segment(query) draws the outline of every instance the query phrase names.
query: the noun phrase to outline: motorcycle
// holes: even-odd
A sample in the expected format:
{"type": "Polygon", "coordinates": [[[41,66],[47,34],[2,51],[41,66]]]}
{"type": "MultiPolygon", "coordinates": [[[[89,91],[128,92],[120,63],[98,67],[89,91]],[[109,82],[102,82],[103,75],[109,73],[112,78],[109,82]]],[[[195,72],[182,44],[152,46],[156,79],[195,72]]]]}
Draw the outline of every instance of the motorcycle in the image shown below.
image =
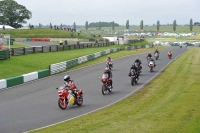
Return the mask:
{"type": "Polygon", "coordinates": [[[110,69],[110,71],[113,67],[113,63],[111,62],[107,62],[106,65],[106,67],[110,69]]]}
{"type": "Polygon", "coordinates": [[[131,81],[131,85],[134,86],[132,85],[137,84],[138,80],[136,73],[134,69],[131,69],[131,72],[129,74],[131,81]]]}
{"type": "Polygon", "coordinates": [[[102,84],[102,94],[105,95],[107,91],[110,92],[112,92],[111,81],[112,80],[108,79],[108,74],[103,74],[101,78],[100,77],[102,84]]]}
{"type": "Polygon", "coordinates": [[[159,54],[157,53],[155,53],[154,56],[156,60],[159,58],[159,54]]]}
{"type": "Polygon", "coordinates": [[[182,48],[182,46],[179,47],[182,48]]]}
{"type": "Polygon", "coordinates": [[[171,59],[172,55],[173,54],[168,54],[168,58],[171,59]]]}
{"type": "Polygon", "coordinates": [[[139,76],[141,72],[142,73],[141,69],[142,71],[142,68],[137,61],[136,63],[135,61],[135,65],[138,69],[138,74],[139,76]]]}
{"type": "Polygon", "coordinates": [[[147,63],[149,63],[150,59],[150,57],[146,57],[147,59],[147,63]]]}
{"type": "Polygon", "coordinates": [[[150,71],[151,72],[153,72],[154,68],[154,62],[152,61],[150,61],[148,67],[149,65],[150,71]]]}
{"type": "Polygon", "coordinates": [[[81,106],[83,102],[83,96],[82,89],[76,90],[77,89],[73,90],[76,92],[74,92],[77,96],[74,95],[72,91],[72,89],[68,88],[64,85],[65,86],[62,86],[58,88],[55,89],[58,89],[58,95],[59,97],[58,102],[58,106],[63,110],[65,110],[66,109],[68,105],[74,105],[78,104],[76,105],[81,106]]]}

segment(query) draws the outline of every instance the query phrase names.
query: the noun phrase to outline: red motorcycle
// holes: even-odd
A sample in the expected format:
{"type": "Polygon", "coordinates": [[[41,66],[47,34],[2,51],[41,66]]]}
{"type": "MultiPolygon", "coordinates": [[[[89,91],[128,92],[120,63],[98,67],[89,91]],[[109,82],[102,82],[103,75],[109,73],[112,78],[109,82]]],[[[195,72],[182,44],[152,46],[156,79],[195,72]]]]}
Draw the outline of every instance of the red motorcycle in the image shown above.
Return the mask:
{"type": "Polygon", "coordinates": [[[76,90],[78,89],[72,89],[72,86],[75,84],[73,84],[69,87],[71,88],[67,88],[65,85],[60,87],[61,88],[55,88],[58,89],[58,93],[59,97],[58,102],[58,106],[63,110],[65,110],[66,109],[68,105],[74,105],[78,104],[76,105],[81,106],[83,102],[83,96],[82,89],[76,90]],[[74,94],[73,92],[74,90],[74,94]]]}
{"type": "Polygon", "coordinates": [[[173,54],[168,54],[169,59],[171,59],[172,55],[173,54]]]}
{"type": "Polygon", "coordinates": [[[102,94],[105,95],[107,91],[110,92],[112,92],[111,81],[112,80],[108,79],[108,74],[103,74],[101,78],[102,86],[102,94]]]}

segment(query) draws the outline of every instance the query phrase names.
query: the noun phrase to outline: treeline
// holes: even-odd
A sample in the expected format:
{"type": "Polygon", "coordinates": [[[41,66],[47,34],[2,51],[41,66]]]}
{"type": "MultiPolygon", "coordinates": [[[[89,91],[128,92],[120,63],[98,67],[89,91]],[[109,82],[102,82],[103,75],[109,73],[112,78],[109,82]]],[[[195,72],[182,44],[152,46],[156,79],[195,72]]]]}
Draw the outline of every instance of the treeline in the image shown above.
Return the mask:
{"type": "MultiPolygon", "coordinates": [[[[102,27],[112,27],[113,26],[113,22],[91,22],[93,23],[89,23],[88,27],[91,27],[89,28],[94,27],[99,27],[97,28],[102,27]]],[[[119,24],[115,23],[114,22],[114,26],[119,26],[119,24]]]]}

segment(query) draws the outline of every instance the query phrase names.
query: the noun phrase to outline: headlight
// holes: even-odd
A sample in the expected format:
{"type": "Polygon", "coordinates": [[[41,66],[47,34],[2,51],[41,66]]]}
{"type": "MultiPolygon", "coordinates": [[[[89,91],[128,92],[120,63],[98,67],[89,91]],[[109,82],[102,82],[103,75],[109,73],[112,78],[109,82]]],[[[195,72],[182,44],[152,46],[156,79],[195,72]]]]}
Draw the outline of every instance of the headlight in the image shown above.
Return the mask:
{"type": "Polygon", "coordinates": [[[134,75],[134,72],[130,73],[133,75],[134,75]]]}

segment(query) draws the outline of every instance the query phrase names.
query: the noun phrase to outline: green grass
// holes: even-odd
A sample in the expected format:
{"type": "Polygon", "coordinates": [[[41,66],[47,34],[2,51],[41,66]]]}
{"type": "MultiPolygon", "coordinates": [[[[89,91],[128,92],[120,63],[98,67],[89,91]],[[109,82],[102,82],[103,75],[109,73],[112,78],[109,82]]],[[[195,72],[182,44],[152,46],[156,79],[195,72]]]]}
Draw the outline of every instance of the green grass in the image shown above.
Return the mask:
{"type": "MultiPolygon", "coordinates": [[[[11,38],[79,38],[83,39],[88,38],[94,38],[89,35],[85,34],[80,34],[80,36],[78,36],[78,33],[74,32],[72,37],[70,36],[70,32],[68,31],[61,30],[45,29],[36,29],[32,30],[28,29],[18,29],[14,30],[2,30],[1,29],[0,34],[4,33],[2,34],[10,34],[11,38]]],[[[98,39],[100,38],[98,37],[94,37],[98,39]]]]}
{"type": "Polygon", "coordinates": [[[199,68],[200,62],[200,49],[196,48],[192,48],[185,54],[180,57],[164,70],[162,74],[144,88],[137,93],[124,100],[104,109],[76,119],[43,129],[36,131],[31,131],[34,133],[64,133],[68,132],[79,133],[77,132],[86,133],[119,133],[123,132],[128,133],[194,133],[199,133],[200,129],[200,112],[199,114],[200,106],[200,95],[199,97],[200,91],[199,87],[200,85],[200,72],[199,68]]]}
{"type": "Polygon", "coordinates": [[[1,71],[0,72],[0,79],[9,78],[7,77],[17,76],[23,74],[29,73],[35,71],[44,69],[48,68],[50,64],[52,64],[60,62],[65,61],[76,58],[82,56],[90,54],[104,50],[112,48],[120,47],[119,46],[123,48],[125,46],[117,45],[111,45],[113,46],[104,47],[92,48],[80,49],[61,51],[55,52],[41,53],[37,53],[26,55],[16,56],[12,56],[10,59],[6,60],[0,60],[1,71]]]}
{"type": "MultiPolygon", "coordinates": [[[[176,32],[180,33],[181,32],[186,32],[186,33],[190,32],[189,26],[177,26],[176,32]]],[[[173,30],[173,26],[160,26],[160,32],[174,32],[173,30]]],[[[157,31],[157,30],[156,26],[144,26],[143,30],[157,31]]],[[[200,26],[195,26],[194,25],[192,33],[193,32],[200,33],[200,26]]],[[[135,30],[139,30],[140,32],[140,26],[129,26],[129,29],[135,30]]],[[[115,27],[115,30],[123,30],[127,28],[124,26],[118,26],[120,27],[115,27]]],[[[100,29],[105,30],[112,30],[112,28],[110,27],[103,27],[100,29]]],[[[96,30],[96,28],[90,28],[87,30],[96,30]]],[[[85,28],[81,28],[81,30],[85,30],[85,28]]]]}

